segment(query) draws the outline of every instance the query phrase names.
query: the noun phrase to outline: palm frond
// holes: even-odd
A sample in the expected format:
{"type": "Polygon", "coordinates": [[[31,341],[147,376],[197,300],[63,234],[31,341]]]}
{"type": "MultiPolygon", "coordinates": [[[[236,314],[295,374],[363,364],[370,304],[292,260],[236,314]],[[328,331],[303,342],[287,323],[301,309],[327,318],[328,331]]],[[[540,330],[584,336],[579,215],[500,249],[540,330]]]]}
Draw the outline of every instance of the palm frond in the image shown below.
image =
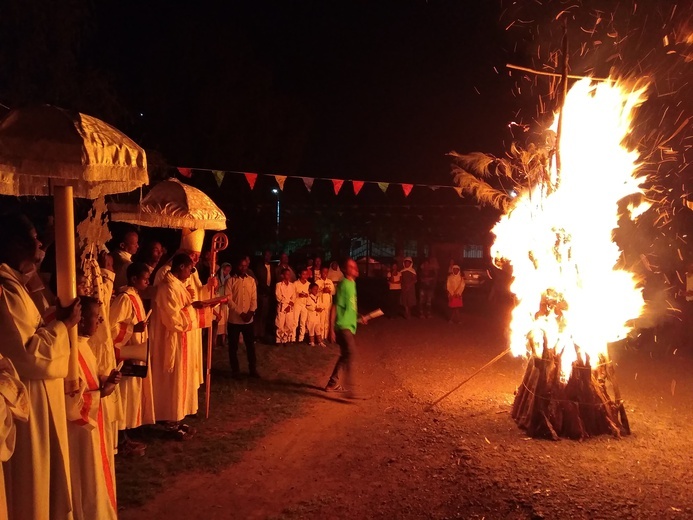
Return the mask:
{"type": "Polygon", "coordinates": [[[455,176],[455,181],[464,193],[471,195],[482,205],[489,205],[504,212],[508,210],[512,199],[503,191],[499,190],[460,167],[454,167],[453,172],[455,176]]]}

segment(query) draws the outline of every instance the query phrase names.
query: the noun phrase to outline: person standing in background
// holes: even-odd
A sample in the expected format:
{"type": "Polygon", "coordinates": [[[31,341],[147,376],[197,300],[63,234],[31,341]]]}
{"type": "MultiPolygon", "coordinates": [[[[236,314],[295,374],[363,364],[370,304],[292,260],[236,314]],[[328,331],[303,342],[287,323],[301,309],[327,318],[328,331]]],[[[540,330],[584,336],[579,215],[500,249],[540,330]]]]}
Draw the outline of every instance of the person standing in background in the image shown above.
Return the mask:
{"type": "MultiPolygon", "coordinates": [[[[217,315],[215,344],[219,346],[225,346],[229,311],[228,305],[221,305],[216,313],[217,315]]],[[[227,289],[226,285],[227,281],[231,279],[232,275],[231,273],[232,267],[230,263],[224,261],[215,276],[218,278],[218,285],[216,295],[218,297],[227,295],[227,289]]]]}
{"type": "Polygon", "coordinates": [[[291,342],[296,330],[294,318],[294,308],[296,296],[295,286],[291,281],[291,272],[286,268],[282,273],[282,280],[276,284],[275,295],[277,303],[276,332],[276,343],[284,345],[291,342]]]}
{"type": "Polygon", "coordinates": [[[242,334],[246,350],[250,378],[259,378],[256,365],[256,355],[254,341],[254,327],[253,320],[257,307],[257,292],[255,279],[247,274],[248,263],[244,257],[237,264],[237,271],[235,275],[226,281],[226,288],[225,292],[228,297],[228,331],[229,357],[233,379],[240,377],[240,370],[237,355],[240,334],[242,334]]]}
{"type": "Polygon", "coordinates": [[[322,266],[319,279],[315,282],[318,287],[319,300],[320,306],[325,309],[320,316],[321,321],[322,321],[323,341],[327,341],[330,329],[330,315],[334,294],[335,296],[336,290],[334,284],[328,277],[329,268],[326,266],[322,266]]]}
{"type": "Polygon", "coordinates": [[[427,318],[431,318],[433,297],[434,296],[436,279],[435,273],[427,257],[421,264],[419,272],[419,313],[421,317],[427,318]]]}
{"type": "Polygon", "coordinates": [[[400,302],[404,309],[405,320],[411,318],[411,309],[416,307],[416,292],[417,274],[413,267],[413,262],[411,257],[405,257],[403,261],[403,268],[401,271],[401,283],[402,287],[401,292],[401,298],[400,302]]]}
{"type": "Polygon", "coordinates": [[[459,323],[460,315],[460,310],[463,306],[463,300],[462,295],[465,288],[465,281],[459,266],[455,264],[452,267],[452,273],[448,276],[446,285],[448,298],[448,306],[450,310],[449,322],[454,323],[459,323]]]}
{"type": "Polygon", "coordinates": [[[401,274],[399,270],[397,262],[394,261],[387,273],[388,287],[388,296],[387,300],[388,304],[388,318],[393,319],[399,315],[399,311],[401,299],[401,274]]]}
{"type": "Polygon", "coordinates": [[[280,254],[280,261],[278,265],[275,270],[276,277],[279,281],[283,279],[282,273],[286,268],[290,273],[290,283],[296,281],[297,277],[295,272],[289,264],[289,256],[285,253],[280,254]]]}
{"type": "Polygon", "coordinates": [[[309,291],[310,283],[308,279],[310,271],[307,269],[303,269],[300,273],[300,278],[296,281],[294,283],[296,294],[294,309],[294,325],[299,328],[297,337],[294,330],[292,341],[300,343],[304,341],[307,329],[306,325],[308,316],[306,307],[309,295],[309,291]]]}
{"type": "Polygon", "coordinates": [[[114,284],[114,288],[117,292],[121,287],[127,286],[128,281],[126,272],[129,265],[132,264],[132,256],[137,253],[139,246],[139,234],[133,229],[125,232],[122,239],[118,244],[116,249],[113,253],[113,266],[115,275],[114,284]]]}
{"type": "Polygon", "coordinates": [[[269,331],[271,320],[271,310],[273,306],[274,292],[277,281],[277,278],[271,264],[272,253],[267,249],[263,255],[263,260],[255,269],[257,284],[257,300],[258,308],[254,319],[255,329],[255,336],[259,339],[272,337],[274,335],[269,331]]]}

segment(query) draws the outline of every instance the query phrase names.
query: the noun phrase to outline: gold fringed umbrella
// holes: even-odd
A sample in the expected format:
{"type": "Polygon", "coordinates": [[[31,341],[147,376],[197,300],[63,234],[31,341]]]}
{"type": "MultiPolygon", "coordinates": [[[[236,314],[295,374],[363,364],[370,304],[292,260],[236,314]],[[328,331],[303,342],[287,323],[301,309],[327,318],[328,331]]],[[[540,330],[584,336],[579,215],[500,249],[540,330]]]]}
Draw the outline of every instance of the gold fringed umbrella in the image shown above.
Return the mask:
{"type": "Polygon", "coordinates": [[[139,204],[126,204],[112,203],[108,206],[111,213],[111,221],[122,222],[149,227],[159,227],[181,229],[226,230],[226,217],[216,204],[203,192],[176,179],[169,179],[154,186],[139,204]]]}
{"type": "MultiPolygon", "coordinates": [[[[73,198],[96,198],[104,194],[130,192],[148,182],[145,151],[129,138],[113,127],[93,117],[48,105],[11,110],[0,122],[0,194],[16,196],[54,196],[57,282],[58,296],[64,305],[76,298],[76,273],[73,198]]],[[[66,391],[71,392],[76,388],[78,372],[77,332],[74,327],[70,330],[71,352],[66,391]]]]}
{"type": "MultiPolygon", "coordinates": [[[[176,179],[169,179],[156,185],[142,200],[139,205],[113,203],[108,205],[111,215],[111,221],[127,223],[149,227],[161,227],[183,229],[226,230],[226,216],[205,193],[176,179]]],[[[206,419],[209,415],[211,390],[212,328],[208,330],[207,360],[205,378],[206,404],[206,419]]],[[[211,274],[214,275],[216,268],[216,253],[226,248],[229,240],[224,233],[215,233],[212,243],[211,274]]]]}

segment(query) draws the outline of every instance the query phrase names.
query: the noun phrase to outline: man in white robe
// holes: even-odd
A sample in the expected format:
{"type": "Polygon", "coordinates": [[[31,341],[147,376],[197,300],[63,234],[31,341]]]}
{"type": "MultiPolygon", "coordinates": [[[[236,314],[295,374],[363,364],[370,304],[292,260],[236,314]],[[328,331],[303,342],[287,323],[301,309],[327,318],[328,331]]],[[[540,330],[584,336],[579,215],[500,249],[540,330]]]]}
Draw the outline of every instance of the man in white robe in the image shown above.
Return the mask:
{"type": "MultiPolygon", "coordinates": [[[[111,305],[109,321],[118,363],[124,361],[128,363],[143,363],[147,361],[147,342],[148,336],[145,310],[140,294],[149,287],[149,271],[145,263],[133,263],[128,268],[128,285],[116,297],[111,305]]],[[[123,406],[123,419],[120,424],[120,430],[137,428],[146,424],[154,424],[153,392],[151,374],[147,373],[147,377],[124,377],[119,386],[121,399],[123,406]]],[[[124,436],[123,441],[125,450],[137,448],[142,452],[144,448],[136,447],[134,442],[124,436]]]]}
{"type": "Polygon", "coordinates": [[[314,282],[318,285],[319,291],[319,300],[320,304],[324,310],[320,315],[321,325],[323,332],[323,340],[325,340],[331,327],[330,318],[331,309],[333,298],[336,292],[335,285],[333,281],[329,277],[329,270],[328,266],[322,266],[320,272],[320,277],[314,282]]]}
{"type": "Polygon", "coordinates": [[[295,334],[294,308],[296,297],[296,290],[294,285],[291,281],[291,272],[286,268],[281,274],[281,281],[275,285],[275,295],[277,303],[277,316],[275,321],[276,329],[276,343],[285,345],[292,341],[292,339],[295,334]]]}
{"type": "Polygon", "coordinates": [[[73,510],[74,520],[117,520],[117,500],[114,455],[109,438],[111,427],[107,409],[104,405],[105,398],[112,394],[121,378],[120,373],[116,370],[104,373],[99,368],[97,359],[89,344],[89,340],[96,332],[99,325],[100,313],[100,302],[93,297],[81,296],[82,318],[79,325],[79,390],[66,396],[66,410],[67,414],[73,510]]]}
{"type": "MultiPolygon", "coordinates": [[[[0,461],[5,462],[9,460],[14,451],[16,436],[15,420],[26,422],[29,417],[29,398],[26,388],[21,382],[17,373],[9,358],[3,358],[0,354],[0,461]]],[[[7,508],[7,504],[3,471],[3,467],[0,463],[0,518],[7,519],[9,515],[7,508]]]]}
{"type": "MultiPolygon", "coordinates": [[[[196,230],[192,231],[183,229],[181,243],[178,253],[187,254],[191,259],[194,267],[199,263],[204,240],[204,230],[196,230]]],[[[189,339],[189,346],[196,354],[192,368],[197,376],[197,389],[204,381],[202,328],[211,327],[211,322],[207,322],[206,326],[193,331],[189,339]]],[[[185,283],[193,301],[200,301],[209,299],[214,296],[217,285],[215,277],[212,286],[208,283],[203,284],[194,268],[192,273],[185,283]]],[[[157,288],[171,269],[171,262],[167,262],[156,272],[154,284],[157,288]]],[[[155,297],[152,301],[152,309],[155,304],[155,297]]]]}
{"type": "Polygon", "coordinates": [[[64,379],[67,375],[70,349],[68,330],[80,321],[80,308],[78,302],[67,308],[58,307],[57,319],[47,324],[43,322],[42,312],[31,299],[25,284],[35,264],[40,243],[37,239],[35,229],[25,217],[9,216],[0,219],[0,338],[0,353],[11,360],[28,392],[30,403],[30,418],[28,423],[16,423],[16,442],[14,456],[3,464],[9,514],[9,518],[25,520],[62,520],[72,518],[67,423],[65,405],[64,379]]]}
{"type": "Polygon", "coordinates": [[[173,257],[170,268],[158,287],[154,303],[150,330],[151,366],[154,395],[154,408],[157,420],[169,422],[172,430],[179,438],[183,438],[191,431],[186,425],[176,424],[181,422],[186,415],[196,414],[198,409],[198,399],[199,377],[195,370],[200,344],[194,340],[200,329],[208,326],[213,318],[211,308],[194,300],[186,284],[193,269],[193,262],[187,254],[178,254],[173,257]]]}

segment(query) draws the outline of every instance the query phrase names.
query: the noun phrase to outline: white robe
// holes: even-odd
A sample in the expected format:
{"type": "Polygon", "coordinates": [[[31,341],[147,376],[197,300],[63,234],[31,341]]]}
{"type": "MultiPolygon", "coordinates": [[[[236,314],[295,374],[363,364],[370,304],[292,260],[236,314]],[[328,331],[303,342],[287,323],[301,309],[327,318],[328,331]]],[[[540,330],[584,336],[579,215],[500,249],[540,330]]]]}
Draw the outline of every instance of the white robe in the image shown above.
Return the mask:
{"type": "MultiPolygon", "coordinates": [[[[143,321],[146,316],[143,303],[137,291],[132,287],[128,287],[126,291],[122,292],[116,297],[111,305],[109,322],[116,352],[117,361],[146,357],[147,330],[141,333],[134,332],[134,326],[143,321]]],[[[123,407],[123,419],[120,423],[120,429],[136,428],[143,425],[155,423],[152,380],[150,372],[145,378],[135,377],[124,377],[119,385],[120,391],[120,397],[123,407]]]]}
{"type": "Polygon", "coordinates": [[[66,397],[70,454],[70,463],[72,487],[73,513],[75,520],[117,520],[117,510],[114,453],[109,443],[109,419],[101,397],[99,376],[109,375],[99,372],[97,361],[88,343],[88,338],[79,336],[79,354],[80,376],[78,392],[66,397]]]}
{"type": "Polygon", "coordinates": [[[24,285],[21,274],[2,263],[0,267],[0,353],[12,361],[27,391],[30,402],[30,418],[28,423],[16,423],[16,443],[13,457],[4,464],[5,481],[10,518],[25,520],[60,520],[72,518],[71,511],[69,456],[64,387],[64,379],[67,375],[70,347],[66,326],[58,320],[44,325],[40,311],[33,302],[24,285]]]}
{"type": "Polygon", "coordinates": [[[294,304],[296,299],[296,292],[294,284],[290,282],[287,284],[282,281],[276,284],[275,293],[277,304],[277,314],[275,322],[276,328],[276,339],[277,343],[286,343],[292,341],[295,331],[294,311],[292,304],[294,304]]]}
{"type": "Polygon", "coordinates": [[[323,333],[323,340],[328,334],[331,328],[330,317],[330,312],[334,295],[335,295],[336,291],[334,282],[328,278],[324,279],[320,278],[314,282],[318,285],[319,291],[320,306],[324,309],[320,316],[321,326],[323,333]],[[329,292],[323,292],[326,288],[329,292]]]}
{"type": "Polygon", "coordinates": [[[153,308],[150,332],[151,358],[151,370],[154,399],[154,409],[157,420],[170,421],[181,421],[185,416],[197,413],[198,407],[198,389],[200,385],[199,376],[196,369],[200,366],[201,344],[199,337],[200,329],[209,326],[212,320],[212,308],[194,309],[191,304],[193,300],[185,285],[169,271],[158,286],[153,308]]]}
{"type": "MultiPolygon", "coordinates": [[[[26,388],[22,383],[10,359],[0,356],[0,461],[4,462],[10,459],[14,451],[16,439],[15,419],[26,423],[29,417],[30,403],[26,388]]],[[[5,519],[9,517],[7,505],[2,465],[0,463],[0,518],[5,519]]]]}
{"type": "MultiPolygon", "coordinates": [[[[202,328],[211,327],[212,323],[210,320],[205,326],[193,331],[189,339],[189,343],[191,347],[198,355],[194,360],[192,368],[197,375],[197,388],[204,383],[203,347],[202,336],[202,328]]],[[[185,284],[193,293],[193,301],[210,299],[212,296],[208,285],[203,284],[200,280],[197,271],[190,276],[185,284]]],[[[170,272],[171,264],[166,264],[159,269],[155,277],[155,285],[157,286],[165,279],[166,275],[170,272]]]]}

